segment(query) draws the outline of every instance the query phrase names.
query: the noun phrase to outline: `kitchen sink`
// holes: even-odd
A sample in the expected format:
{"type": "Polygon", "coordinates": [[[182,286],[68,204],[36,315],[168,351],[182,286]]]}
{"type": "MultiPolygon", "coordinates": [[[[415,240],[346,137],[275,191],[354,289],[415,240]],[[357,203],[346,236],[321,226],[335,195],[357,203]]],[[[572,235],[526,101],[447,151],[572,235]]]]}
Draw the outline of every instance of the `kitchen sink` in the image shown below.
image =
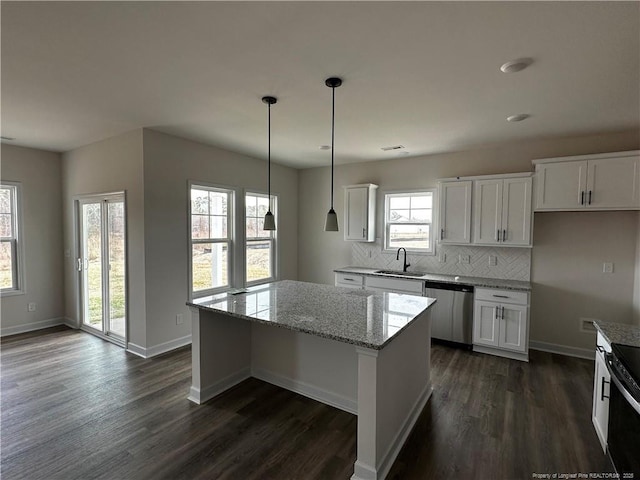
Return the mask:
{"type": "Polygon", "coordinates": [[[425,273],[419,272],[412,272],[406,271],[408,272],[389,270],[378,270],[373,273],[392,275],[419,277],[425,275],[425,273]]]}

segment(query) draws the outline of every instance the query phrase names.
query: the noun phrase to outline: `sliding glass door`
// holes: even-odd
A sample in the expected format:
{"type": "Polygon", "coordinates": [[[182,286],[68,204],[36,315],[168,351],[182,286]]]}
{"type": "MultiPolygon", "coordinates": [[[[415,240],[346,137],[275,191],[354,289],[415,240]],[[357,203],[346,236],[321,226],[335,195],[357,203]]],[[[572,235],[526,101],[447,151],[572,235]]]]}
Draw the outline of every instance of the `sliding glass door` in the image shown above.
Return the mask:
{"type": "Polygon", "coordinates": [[[126,236],[125,201],[123,193],[85,197],[78,200],[78,213],[79,251],[80,255],[77,259],[77,266],[79,277],[82,325],[85,329],[111,337],[118,343],[124,343],[126,336],[127,309],[126,304],[126,236]]]}

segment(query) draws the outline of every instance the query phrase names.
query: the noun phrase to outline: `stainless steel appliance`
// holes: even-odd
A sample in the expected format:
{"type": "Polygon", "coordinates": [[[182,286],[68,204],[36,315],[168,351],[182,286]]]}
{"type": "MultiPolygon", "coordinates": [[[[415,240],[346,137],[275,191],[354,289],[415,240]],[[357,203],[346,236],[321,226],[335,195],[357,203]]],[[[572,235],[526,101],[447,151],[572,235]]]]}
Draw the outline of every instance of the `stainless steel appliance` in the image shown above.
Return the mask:
{"type": "Polygon", "coordinates": [[[612,353],[606,355],[606,365],[611,375],[610,392],[607,449],[614,467],[621,479],[628,478],[640,478],[640,348],[612,343],[612,353]]]}
{"type": "Polygon", "coordinates": [[[473,308],[474,286],[467,285],[427,281],[425,285],[425,296],[438,299],[432,309],[431,317],[432,323],[432,338],[464,345],[471,346],[472,342],[473,308]]]}

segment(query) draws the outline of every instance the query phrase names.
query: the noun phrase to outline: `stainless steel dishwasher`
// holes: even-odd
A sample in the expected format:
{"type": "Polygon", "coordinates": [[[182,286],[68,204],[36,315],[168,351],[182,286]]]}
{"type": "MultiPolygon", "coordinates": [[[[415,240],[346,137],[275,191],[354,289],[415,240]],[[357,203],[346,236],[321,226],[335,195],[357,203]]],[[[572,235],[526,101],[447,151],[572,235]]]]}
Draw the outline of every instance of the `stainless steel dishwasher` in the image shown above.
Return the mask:
{"type": "Polygon", "coordinates": [[[427,297],[436,298],[437,302],[433,305],[431,314],[432,324],[432,338],[449,342],[471,346],[472,342],[474,287],[469,285],[426,281],[424,295],[427,297]]]}

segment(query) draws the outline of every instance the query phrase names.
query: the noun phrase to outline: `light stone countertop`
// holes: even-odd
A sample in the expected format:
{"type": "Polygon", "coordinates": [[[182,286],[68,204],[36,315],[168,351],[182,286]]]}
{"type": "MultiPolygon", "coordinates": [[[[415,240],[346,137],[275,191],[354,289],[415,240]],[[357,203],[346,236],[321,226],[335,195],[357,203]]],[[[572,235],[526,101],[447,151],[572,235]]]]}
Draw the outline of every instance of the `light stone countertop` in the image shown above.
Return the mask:
{"type": "Polygon", "coordinates": [[[637,347],[640,347],[640,326],[602,321],[601,319],[593,322],[598,331],[603,335],[609,344],[614,343],[637,347]]]}
{"type": "Polygon", "coordinates": [[[248,288],[246,293],[233,294],[225,293],[199,298],[186,304],[199,309],[225,313],[243,319],[293,330],[377,350],[384,348],[388,343],[423,312],[435,303],[435,299],[420,296],[344,288],[296,281],[285,280],[248,288]]]}
{"type": "Polygon", "coordinates": [[[496,288],[510,290],[524,291],[531,292],[531,283],[524,281],[487,278],[434,274],[422,272],[416,272],[413,276],[376,273],[380,269],[364,267],[348,266],[335,269],[334,272],[343,273],[350,273],[371,276],[376,276],[392,278],[399,278],[412,279],[426,281],[431,281],[469,285],[476,287],[496,288]]]}

